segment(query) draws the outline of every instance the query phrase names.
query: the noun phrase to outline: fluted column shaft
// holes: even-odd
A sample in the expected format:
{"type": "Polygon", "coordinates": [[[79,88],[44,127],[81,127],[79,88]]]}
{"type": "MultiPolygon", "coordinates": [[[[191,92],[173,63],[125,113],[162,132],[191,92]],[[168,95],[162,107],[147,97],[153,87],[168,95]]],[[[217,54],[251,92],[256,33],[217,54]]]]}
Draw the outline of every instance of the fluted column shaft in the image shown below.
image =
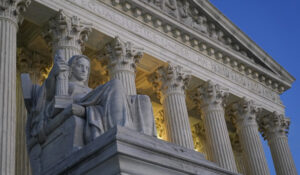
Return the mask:
{"type": "Polygon", "coordinates": [[[110,79],[117,79],[121,81],[123,86],[124,86],[125,90],[126,91],[128,95],[135,95],[137,94],[136,90],[135,79],[135,71],[131,71],[130,68],[127,67],[131,65],[125,65],[123,66],[115,66],[114,68],[110,68],[109,75],[110,73],[110,79]]]}
{"type": "Polygon", "coordinates": [[[258,131],[258,126],[256,120],[256,113],[258,112],[258,108],[255,106],[253,101],[245,100],[247,99],[242,99],[237,103],[233,105],[233,106],[237,120],[237,131],[239,135],[239,138],[243,152],[245,158],[244,158],[246,165],[246,175],[268,175],[270,174],[265,156],[265,155],[258,131]]]}
{"type": "Polygon", "coordinates": [[[112,42],[106,45],[106,50],[108,57],[108,67],[110,78],[111,79],[117,79],[121,81],[124,88],[128,95],[137,95],[135,81],[136,63],[142,58],[143,52],[142,54],[142,49],[134,46],[131,42],[126,42],[122,41],[119,37],[116,37],[112,42]]]}
{"type": "Polygon", "coordinates": [[[192,149],[194,148],[189,121],[185,99],[185,95],[182,93],[172,93],[168,94],[164,94],[163,106],[164,108],[166,123],[167,132],[167,136],[169,141],[176,144],[187,148],[192,149]]]}
{"type": "Polygon", "coordinates": [[[15,147],[16,113],[16,42],[17,24],[13,21],[8,18],[5,19],[0,16],[0,54],[0,111],[0,125],[1,129],[0,152],[0,174],[14,174],[15,170],[15,147]]]}
{"type": "Polygon", "coordinates": [[[297,171],[295,165],[288,143],[288,140],[287,135],[290,123],[290,120],[282,115],[280,115],[275,112],[272,114],[264,117],[260,119],[260,124],[261,130],[263,133],[263,135],[268,141],[270,148],[274,164],[277,175],[297,175],[297,171]]]}
{"type": "Polygon", "coordinates": [[[27,6],[29,5],[30,1],[17,0],[15,1],[2,0],[0,3],[1,8],[0,9],[0,128],[1,132],[0,137],[0,174],[11,175],[15,175],[15,154],[16,142],[15,138],[16,134],[16,44],[17,46],[16,38],[20,13],[24,11],[27,6]]]}
{"type": "Polygon", "coordinates": [[[288,140],[286,136],[281,137],[279,136],[273,136],[268,142],[269,144],[272,156],[276,171],[278,175],[296,175],[297,173],[296,169],[288,143],[288,140]]]}
{"type": "Polygon", "coordinates": [[[222,106],[216,107],[208,106],[202,108],[204,116],[204,123],[206,134],[208,145],[207,149],[208,151],[208,159],[214,162],[215,162],[222,167],[232,171],[236,173],[237,169],[235,163],[234,157],[230,141],[227,128],[224,114],[224,110],[222,106]]]}
{"type": "Polygon", "coordinates": [[[24,100],[22,92],[21,84],[20,73],[18,73],[17,80],[17,94],[16,98],[17,103],[16,118],[17,116],[16,124],[17,128],[16,129],[16,170],[15,174],[18,175],[31,175],[31,171],[29,159],[26,146],[26,135],[25,131],[26,129],[27,111],[25,107],[24,100]]]}
{"type": "Polygon", "coordinates": [[[198,88],[198,93],[196,97],[200,102],[202,111],[204,116],[204,120],[205,132],[207,140],[207,155],[208,159],[216,163],[220,166],[231,171],[237,172],[235,161],[226,124],[223,103],[224,100],[227,95],[226,90],[222,88],[218,85],[208,81],[203,85],[198,88]]]}
{"type": "Polygon", "coordinates": [[[270,175],[269,171],[265,156],[258,132],[258,129],[256,124],[252,124],[254,125],[243,126],[238,130],[240,137],[241,143],[243,150],[246,165],[247,175],[270,175]]]}
{"type": "Polygon", "coordinates": [[[189,121],[188,115],[185,98],[185,90],[187,86],[188,82],[191,76],[179,66],[174,65],[169,62],[169,65],[159,68],[156,73],[151,76],[150,80],[153,84],[158,93],[162,103],[163,104],[164,116],[166,123],[167,133],[167,137],[169,141],[175,144],[185,147],[189,149],[193,149],[194,147],[192,135],[191,128],[189,121]]]}
{"type": "Polygon", "coordinates": [[[236,164],[238,172],[244,175],[246,175],[246,173],[245,162],[244,157],[242,152],[234,151],[235,161],[236,159],[236,164]]]}

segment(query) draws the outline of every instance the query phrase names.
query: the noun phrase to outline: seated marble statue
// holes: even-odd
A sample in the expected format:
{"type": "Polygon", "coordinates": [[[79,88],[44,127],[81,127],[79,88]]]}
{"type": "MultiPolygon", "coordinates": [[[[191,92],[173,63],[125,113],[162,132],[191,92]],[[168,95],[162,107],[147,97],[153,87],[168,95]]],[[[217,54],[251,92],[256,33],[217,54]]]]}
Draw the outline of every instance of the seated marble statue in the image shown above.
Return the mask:
{"type": "Polygon", "coordinates": [[[75,55],[69,59],[68,63],[61,61],[56,61],[48,77],[40,88],[38,85],[32,85],[30,104],[26,106],[29,113],[27,128],[27,135],[28,139],[35,138],[44,138],[39,140],[45,140],[48,134],[69,117],[74,115],[82,118],[85,120],[85,124],[83,132],[83,137],[86,144],[92,141],[96,138],[101,135],[114,126],[119,125],[127,127],[148,135],[156,136],[155,124],[150,100],[148,96],[142,95],[127,95],[120,81],[115,79],[108,82],[93,89],[89,88],[88,84],[90,69],[90,59],[83,55],[75,55]],[[68,92],[67,96],[72,99],[72,102],[62,109],[57,110],[55,107],[55,96],[57,89],[57,76],[62,73],[68,73],[68,92]],[[54,121],[54,126],[49,126],[54,121]]]}

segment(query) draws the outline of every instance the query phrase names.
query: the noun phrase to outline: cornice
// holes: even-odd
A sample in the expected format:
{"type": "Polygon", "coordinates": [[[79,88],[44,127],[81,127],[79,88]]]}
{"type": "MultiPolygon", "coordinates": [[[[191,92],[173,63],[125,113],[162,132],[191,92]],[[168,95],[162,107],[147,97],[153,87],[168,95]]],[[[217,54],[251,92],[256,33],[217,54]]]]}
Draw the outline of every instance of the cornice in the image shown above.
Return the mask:
{"type": "MultiPolygon", "coordinates": [[[[187,46],[192,48],[197,51],[221,62],[232,69],[240,72],[246,76],[253,79],[276,92],[281,93],[290,88],[294,78],[290,76],[290,78],[284,78],[279,74],[273,72],[267,68],[260,65],[245,55],[244,50],[236,51],[232,47],[225,44],[220,41],[210,37],[209,35],[204,34],[189,26],[179,19],[165,13],[154,6],[148,4],[148,1],[134,0],[106,0],[105,3],[126,14],[154,28],[155,29],[165,33],[171,37],[187,46]]],[[[198,3],[197,7],[201,10],[198,2],[193,2],[198,3]]],[[[215,24],[215,21],[210,22],[215,24]]],[[[201,2],[202,5],[205,2],[201,2]]],[[[272,61],[278,65],[275,61],[272,61]]]]}

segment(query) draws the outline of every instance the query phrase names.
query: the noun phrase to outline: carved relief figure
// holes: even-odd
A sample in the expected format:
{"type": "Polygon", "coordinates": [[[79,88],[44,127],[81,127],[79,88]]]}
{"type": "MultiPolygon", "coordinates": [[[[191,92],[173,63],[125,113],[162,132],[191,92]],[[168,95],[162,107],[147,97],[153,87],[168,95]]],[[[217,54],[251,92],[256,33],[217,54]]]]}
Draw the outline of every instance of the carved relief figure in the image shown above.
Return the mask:
{"type": "Polygon", "coordinates": [[[183,22],[189,25],[192,25],[193,21],[194,21],[192,16],[193,16],[191,11],[189,2],[186,1],[188,0],[181,0],[178,5],[179,9],[178,8],[181,19],[182,17],[183,22]]]}
{"type": "Polygon", "coordinates": [[[168,14],[174,17],[177,17],[176,8],[177,10],[176,4],[176,0],[164,0],[163,6],[164,4],[163,10],[168,14]]]}
{"type": "Polygon", "coordinates": [[[195,22],[193,23],[193,27],[203,33],[207,34],[208,32],[207,18],[204,16],[200,15],[195,17],[195,22]]]}
{"type": "Polygon", "coordinates": [[[148,3],[150,3],[160,8],[161,10],[163,7],[163,0],[148,0],[148,3]]]}

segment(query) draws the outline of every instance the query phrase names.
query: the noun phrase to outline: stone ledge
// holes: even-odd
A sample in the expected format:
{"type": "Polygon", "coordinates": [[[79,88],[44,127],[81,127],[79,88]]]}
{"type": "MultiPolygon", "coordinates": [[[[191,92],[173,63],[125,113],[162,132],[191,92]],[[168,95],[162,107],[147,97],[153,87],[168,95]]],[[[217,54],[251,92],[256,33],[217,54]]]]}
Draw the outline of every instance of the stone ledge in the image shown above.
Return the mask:
{"type": "Polygon", "coordinates": [[[49,168],[46,172],[42,173],[46,175],[63,174],[70,174],[74,175],[79,174],[97,175],[124,174],[141,174],[145,175],[166,174],[174,175],[193,174],[208,174],[213,175],[215,174],[230,175],[236,174],[219,167],[215,164],[206,160],[202,154],[155,138],[131,130],[123,127],[118,126],[118,127],[111,129],[93,142],[87,145],[80,150],[74,153],[67,158],[57,163],[53,168],[49,168]]]}

